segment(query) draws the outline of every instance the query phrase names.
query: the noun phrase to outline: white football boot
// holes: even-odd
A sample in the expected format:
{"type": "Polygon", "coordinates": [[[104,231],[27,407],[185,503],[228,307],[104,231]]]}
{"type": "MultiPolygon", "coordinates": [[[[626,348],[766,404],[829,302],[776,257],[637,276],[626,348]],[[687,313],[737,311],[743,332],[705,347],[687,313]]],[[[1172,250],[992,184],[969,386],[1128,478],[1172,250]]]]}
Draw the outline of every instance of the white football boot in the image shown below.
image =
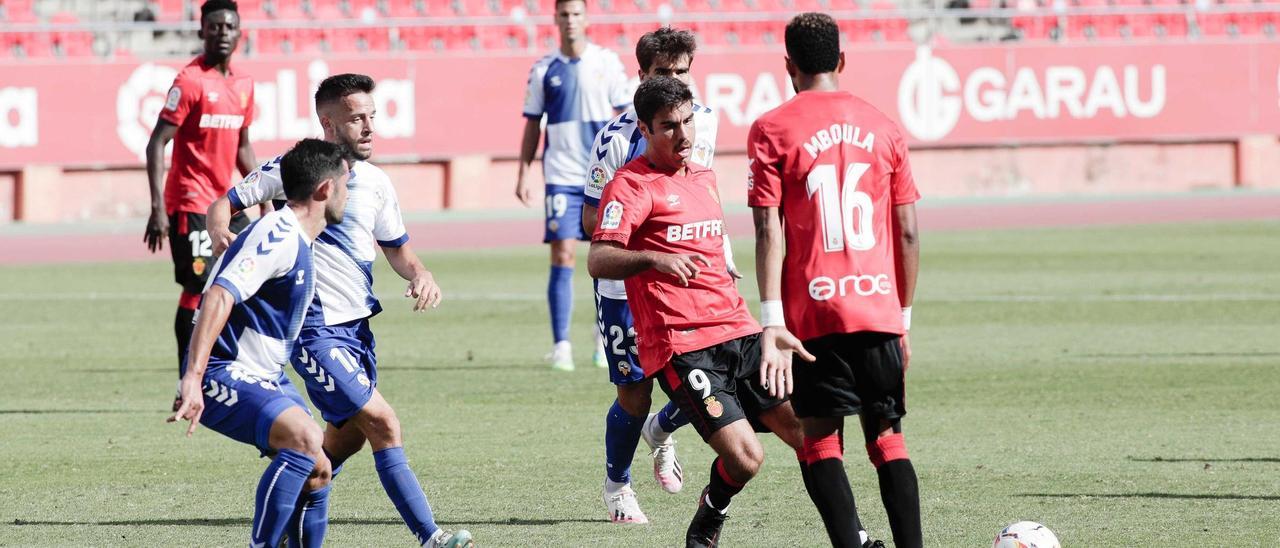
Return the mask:
{"type": "Polygon", "coordinates": [[[676,454],[675,446],[676,440],[669,434],[666,440],[660,443],[653,439],[651,434],[652,430],[657,428],[657,413],[650,413],[646,419],[642,431],[642,437],[650,449],[653,460],[653,471],[654,477],[664,491],[673,494],[680,492],[683,486],[683,477],[682,468],[676,454]]]}
{"type": "Polygon", "coordinates": [[[604,491],[603,497],[610,519],[612,523],[645,524],[649,522],[647,518],[640,508],[634,491],[628,483],[615,492],[604,491]]]}

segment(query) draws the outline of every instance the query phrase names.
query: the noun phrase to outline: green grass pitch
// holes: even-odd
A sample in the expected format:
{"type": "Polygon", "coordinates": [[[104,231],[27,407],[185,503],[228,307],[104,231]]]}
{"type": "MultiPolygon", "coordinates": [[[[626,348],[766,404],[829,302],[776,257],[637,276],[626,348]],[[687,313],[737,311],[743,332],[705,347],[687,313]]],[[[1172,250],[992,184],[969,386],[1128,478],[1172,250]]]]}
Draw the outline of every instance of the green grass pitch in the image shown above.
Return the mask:
{"type": "MultiPolygon", "coordinates": [[[[1280,542],[1280,397],[1280,276],[1275,221],[1077,229],[926,233],[916,306],[906,434],[919,477],[926,539],[933,546],[987,546],[1000,527],[1023,518],[1046,523],[1069,546],[1273,546],[1280,542]]],[[[177,292],[166,262],[0,268],[0,546],[229,546],[245,544],[257,478],[266,463],[253,450],[203,428],[190,440],[164,421],[174,387],[172,318],[177,292]]],[[[481,546],[672,546],[680,543],[713,455],[690,428],[677,434],[688,483],[683,493],[668,496],[655,485],[643,451],[635,461],[636,488],[652,525],[615,527],[607,522],[601,499],[603,421],[614,392],[604,372],[587,366],[593,310],[584,267],[577,272],[574,335],[580,362],[576,373],[553,373],[540,360],[550,346],[545,307],[546,249],[526,248],[426,255],[446,295],[441,309],[412,314],[398,278],[380,261],[376,275],[386,311],[375,319],[382,391],[399,412],[409,456],[444,527],[471,529],[481,546]]],[[[792,452],[769,436],[763,471],[736,501],[722,540],[726,546],[822,546],[827,540],[802,486],[792,452]]],[[[412,537],[381,490],[368,449],[350,461],[335,485],[329,541],[334,546],[411,546],[412,537]]],[[[875,537],[889,536],[872,469],[859,442],[848,446],[846,463],[864,521],[875,537]]],[[[737,256],[749,275],[739,287],[756,306],[750,244],[743,238],[737,256]]]]}

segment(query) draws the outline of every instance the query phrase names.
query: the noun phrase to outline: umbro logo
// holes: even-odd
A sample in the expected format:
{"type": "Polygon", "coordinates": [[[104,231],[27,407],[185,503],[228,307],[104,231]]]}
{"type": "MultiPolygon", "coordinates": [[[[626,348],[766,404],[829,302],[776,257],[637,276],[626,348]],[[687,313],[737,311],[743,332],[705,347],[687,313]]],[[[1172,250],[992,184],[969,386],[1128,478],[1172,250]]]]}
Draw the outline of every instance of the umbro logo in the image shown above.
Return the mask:
{"type": "Polygon", "coordinates": [[[218,103],[219,94],[216,92],[209,92],[207,95],[208,102],[213,103],[218,103]]]}
{"type": "Polygon", "coordinates": [[[680,197],[675,194],[670,194],[667,198],[668,205],[671,207],[678,207],[680,204],[680,197]]]}

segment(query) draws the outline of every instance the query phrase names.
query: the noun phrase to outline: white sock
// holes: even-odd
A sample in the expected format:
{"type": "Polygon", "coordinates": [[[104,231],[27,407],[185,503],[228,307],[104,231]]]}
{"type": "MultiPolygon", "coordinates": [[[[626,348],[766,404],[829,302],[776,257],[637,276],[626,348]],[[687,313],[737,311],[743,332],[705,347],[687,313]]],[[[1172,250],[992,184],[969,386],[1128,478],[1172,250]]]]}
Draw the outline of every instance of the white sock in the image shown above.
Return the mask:
{"type": "Polygon", "coordinates": [[[660,445],[666,442],[672,433],[667,432],[662,429],[655,413],[651,413],[647,418],[644,427],[650,440],[656,445],[660,445]]]}
{"type": "Polygon", "coordinates": [[[630,484],[624,483],[615,482],[611,480],[606,477],[604,487],[606,493],[613,494],[617,493],[630,484]]]}

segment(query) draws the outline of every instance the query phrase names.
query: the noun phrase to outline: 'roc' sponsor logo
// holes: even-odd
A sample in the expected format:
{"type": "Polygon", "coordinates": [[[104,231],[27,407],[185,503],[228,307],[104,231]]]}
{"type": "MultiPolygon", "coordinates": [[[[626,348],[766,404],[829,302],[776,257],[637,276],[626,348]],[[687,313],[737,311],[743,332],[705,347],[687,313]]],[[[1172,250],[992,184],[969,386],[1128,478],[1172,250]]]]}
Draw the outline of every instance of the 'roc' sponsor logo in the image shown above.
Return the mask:
{"type": "Polygon", "coordinates": [[[667,232],[667,242],[677,242],[713,236],[719,236],[723,234],[723,220],[709,220],[679,225],[669,225],[667,232]]]}
{"type": "Polygon", "coordinates": [[[885,273],[875,275],[851,275],[842,277],[838,280],[825,276],[820,276],[810,280],[808,287],[810,297],[816,301],[825,301],[837,296],[844,298],[851,292],[859,296],[867,297],[878,294],[887,295],[891,293],[892,289],[889,278],[885,273]]]}

